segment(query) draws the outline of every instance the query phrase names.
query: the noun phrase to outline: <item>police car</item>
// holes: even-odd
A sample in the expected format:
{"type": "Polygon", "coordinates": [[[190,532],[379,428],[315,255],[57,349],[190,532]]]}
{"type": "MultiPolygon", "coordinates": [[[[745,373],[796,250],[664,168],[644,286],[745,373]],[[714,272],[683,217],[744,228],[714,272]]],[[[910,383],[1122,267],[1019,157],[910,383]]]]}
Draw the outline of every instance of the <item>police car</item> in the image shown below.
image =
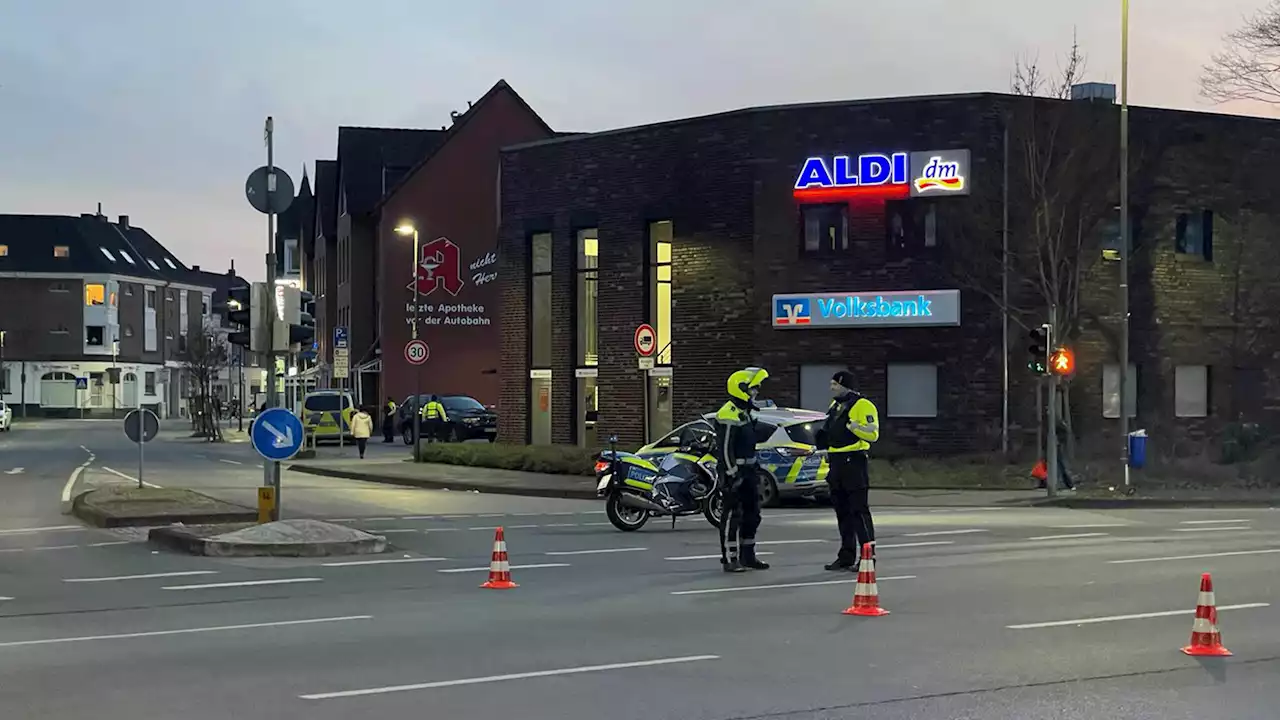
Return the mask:
{"type": "MultiPolygon", "coordinates": [[[[756,414],[756,450],[761,473],[760,493],[762,506],[775,506],[783,499],[799,498],[828,499],[830,493],[825,479],[829,470],[826,451],[817,449],[815,436],[825,420],[825,413],[805,409],[776,407],[772,401],[758,401],[760,409],[756,414]]],[[[715,412],[708,412],[698,419],[680,426],[664,437],[639,449],[636,454],[650,460],[673,453],[697,440],[709,444],[714,442],[715,433],[714,422],[715,412]]]]}

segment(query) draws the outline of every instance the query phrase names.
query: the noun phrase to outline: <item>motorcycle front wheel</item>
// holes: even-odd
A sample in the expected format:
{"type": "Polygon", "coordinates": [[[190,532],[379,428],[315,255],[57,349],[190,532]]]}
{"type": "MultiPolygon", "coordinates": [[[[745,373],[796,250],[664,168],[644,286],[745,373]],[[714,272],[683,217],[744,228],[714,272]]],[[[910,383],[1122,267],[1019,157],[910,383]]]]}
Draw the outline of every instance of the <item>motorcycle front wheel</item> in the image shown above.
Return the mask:
{"type": "Polygon", "coordinates": [[[723,494],[719,492],[714,492],[702,501],[703,511],[704,516],[708,522],[718,529],[721,527],[724,519],[724,503],[723,494]]]}
{"type": "Polygon", "coordinates": [[[622,503],[621,492],[615,492],[610,494],[606,502],[606,515],[613,526],[621,531],[628,532],[639,530],[648,522],[650,516],[649,511],[643,509],[628,507],[622,503]]]}

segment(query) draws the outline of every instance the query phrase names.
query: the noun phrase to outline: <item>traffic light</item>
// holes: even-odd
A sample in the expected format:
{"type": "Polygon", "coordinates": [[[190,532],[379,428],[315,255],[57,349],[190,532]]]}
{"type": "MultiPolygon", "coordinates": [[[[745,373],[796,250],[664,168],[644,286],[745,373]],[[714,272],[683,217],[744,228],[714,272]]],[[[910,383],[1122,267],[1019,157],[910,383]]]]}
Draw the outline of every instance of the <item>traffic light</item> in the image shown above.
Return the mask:
{"type": "Polygon", "coordinates": [[[305,349],[313,347],[315,342],[315,298],[312,293],[302,290],[297,290],[298,299],[297,312],[293,317],[289,330],[289,344],[299,344],[305,349]]]}
{"type": "Polygon", "coordinates": [[[1075,360],[1073,351],[1065,347],[1058,347],[1051,355],[1049,362],[1049,370],[1053,375],[1062,377],[1073,375],[1075,368],[1075,360]]]}
{"type": "Polygon", "coordinates": [[[1028,350],[1030,356],[1027,365],[1034,373],[1042,375],[1047,374],[1049,370],[1049,362],[1051,354],[1050,349],[1052,345],[1052,327],[1048,324],[1044,324],[1036,328],[1032,329],[1029,334],[1031,343],[1028,350]]]}
{"type": "Polygon", "coordinates": [[[315,300],[313,294],[295,287],[278,284],[275,289],[277,308],[276,320],[273,331],[273,352],[289,352],[293,345],[300,345],[304,348],[310,347],[315,341],[314,315],[315,309],[315,300]]]}
{"type": "Polygon", "coordinates": [[[257,282],[252,284],[233,287],[229,290],[228,309],[228,322],[240,329],[228,334],[228,340],[231,344],[239,346],[250,352],[267,352],[267,339],[263,330],[263,310],[269,300],[266,283],[257,282]]]}

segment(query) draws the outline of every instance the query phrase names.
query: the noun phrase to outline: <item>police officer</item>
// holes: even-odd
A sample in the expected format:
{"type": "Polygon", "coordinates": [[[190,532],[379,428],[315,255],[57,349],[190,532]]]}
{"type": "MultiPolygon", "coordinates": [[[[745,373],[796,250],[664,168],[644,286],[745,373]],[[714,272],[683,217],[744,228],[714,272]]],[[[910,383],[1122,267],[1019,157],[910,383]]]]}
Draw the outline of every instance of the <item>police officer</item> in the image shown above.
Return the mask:
{"type": "Polygon", "coordinates": [[[397,405],[389,395],[384,406],[383,419],[383,428],[384,443],[392,443],[394,440],[395,422],[397,405]]]}
{"type": "Polygon", "coordinates": [[[437,396],[433,394],[423,406],[421,410],[423,435],[430,442],[437,442],[443,439],[445,423],[447,422],[447,416],[444,409],[437,396]]]}
{"type": "Polygon", "coordinates": [[[869,487],[868,450],[879,437],[878,411],[873,403],[854,390],[855,381],[851,372],[842,370],[834,374],[830,384],[833,396],[823,428],[818,432],[818,445],[828,450],[829,473],[827,478],[841,538],[841,547],[835,561],[825,566],[828,571],[857,570],[862,544],[875,542],[874,528],[868,502],[869,487]]]}
{"type": "Polygon", "coordinates": [[[760,523],[759,485],[756,453],[754,403],[763,381],[769,377],[767,371],[753,367],[734,372],[728,379],[727,388],[730,399],[717,411],[717,462],[722,474],[723,518],[720,531],[721,561],[724,571],[738,573],[750,569],[764,570],[771,567],[757,558],[755,550],[756,533],[760,523]]]}

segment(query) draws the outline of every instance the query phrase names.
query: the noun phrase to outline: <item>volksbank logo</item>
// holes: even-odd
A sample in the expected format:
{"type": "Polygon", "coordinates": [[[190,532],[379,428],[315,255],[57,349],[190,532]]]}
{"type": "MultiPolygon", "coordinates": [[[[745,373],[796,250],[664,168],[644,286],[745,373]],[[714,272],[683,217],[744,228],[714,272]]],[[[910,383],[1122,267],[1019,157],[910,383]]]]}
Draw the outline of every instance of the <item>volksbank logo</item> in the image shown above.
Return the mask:
{"type": "Polygon", "coordinates": [[[931,301],[922,294],[918,294],[914,299],[905,300],[899,299],[887,299],[882,295],[866,298],[854,295],[847,296],[843,299],[829,298],[818,298],[819,312],[823,318],[867,318],[884,317],[888,318],[911,317],[932,317],[931,301]]]}

